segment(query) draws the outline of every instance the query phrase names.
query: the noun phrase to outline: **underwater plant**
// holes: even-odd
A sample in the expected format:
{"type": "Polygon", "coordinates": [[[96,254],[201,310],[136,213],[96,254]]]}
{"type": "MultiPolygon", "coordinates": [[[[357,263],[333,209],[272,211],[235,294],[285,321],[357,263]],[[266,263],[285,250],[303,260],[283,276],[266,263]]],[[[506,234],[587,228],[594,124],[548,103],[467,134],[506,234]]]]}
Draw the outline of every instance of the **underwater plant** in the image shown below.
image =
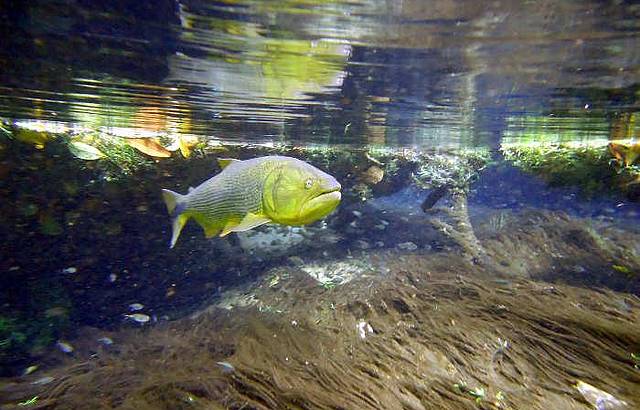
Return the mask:
{"type": "Polygon", "coordinates": [[[550,186],[573,186],[578,187],[583,195],[590,197],[606,192],[627,191],[629,186],[640,176],[640,169],[637,165],[621,166],[616,166],[615,161],[608,149],[604,146],[593,147],[587,146],[573,146],[568,144],[524,145],[511,144],[501,147],[501,151],[507,161],[526,172],[541,176],[550,186]]]}

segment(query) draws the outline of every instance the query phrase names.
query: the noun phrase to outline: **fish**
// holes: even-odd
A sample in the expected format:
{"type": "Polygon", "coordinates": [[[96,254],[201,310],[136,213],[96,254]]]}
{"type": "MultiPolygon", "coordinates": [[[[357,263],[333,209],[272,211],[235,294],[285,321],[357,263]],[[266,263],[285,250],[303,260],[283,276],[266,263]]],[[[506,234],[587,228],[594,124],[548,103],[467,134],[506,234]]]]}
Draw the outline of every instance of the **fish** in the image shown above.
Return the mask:
{"type": "Polygon", "coordinates": [[[162,189],[162,195],[172,222],[172,234],[170,242],[170,249],[174,247],[183,228],[187,221],[192,218],[203,228],[206,237],[210,238],[217,235],[223,237],[232,232],[243,232],[267,223],[274,223],[292,226],[302,226],[323,218],[332,212],[338,205],[341,199],[341,185],[334,177],[299,159],[283,156],[266,156],[246,160],[228,159],[220,158],[218,162],[223,171],[182,195],[167,189],[162,189]]]}
{"type": "Polygon", "coordinates": [[[609,150],[614,157],[619,163],[623,164],[628,167],[634,164],[640,157],[640,143],[636,143],[631,145],[626,145],[624,144],[611,142],[608,146],[609,150]]]}
{"type": "Polygon", "coordinates": [[[140,303],[133,303],[129,305],[129,310],[132,311],[138,311],[143,309],[144,307],[145,306],[140,303]]]}

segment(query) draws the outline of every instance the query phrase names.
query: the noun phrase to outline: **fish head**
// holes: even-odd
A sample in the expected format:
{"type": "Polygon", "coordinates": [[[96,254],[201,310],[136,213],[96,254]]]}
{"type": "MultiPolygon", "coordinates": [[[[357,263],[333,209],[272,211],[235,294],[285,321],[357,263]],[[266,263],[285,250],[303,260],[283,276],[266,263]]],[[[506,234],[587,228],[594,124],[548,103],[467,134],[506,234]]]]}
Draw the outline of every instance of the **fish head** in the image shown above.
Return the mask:
{"type": "Polygon", "coordinates": [[[272,221],[287,225],[305,225],[323,218],[335,209],[341,200],[340,183],[332,176],[305,162],[295,159],[285,161],[267,177],[263,194],[263,202],[266,214],[272,221]]]}

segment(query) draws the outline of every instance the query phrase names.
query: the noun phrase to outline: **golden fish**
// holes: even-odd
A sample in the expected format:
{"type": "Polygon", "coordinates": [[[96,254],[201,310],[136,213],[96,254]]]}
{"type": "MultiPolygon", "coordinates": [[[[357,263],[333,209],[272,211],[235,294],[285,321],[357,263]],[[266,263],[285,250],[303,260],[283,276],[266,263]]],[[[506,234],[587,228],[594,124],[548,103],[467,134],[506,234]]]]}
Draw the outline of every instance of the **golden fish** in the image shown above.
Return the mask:
{"type": "Polygon", "coordinates": [[[245,231],[269,222],[273,222],[286,225],[305,225],[322,218],[335,209],[341,199],[340,184],[330,175],[298,159],[281,156],[266,156],[243,161],[232,159],[222,159],[218,161],[224,170],[184,195],[163,189],[163,197],[172,220],[172,235],[170,247],[174,246],[185,223],[192,217],[203,228],[207,238],[215,235],[224,236],[232,232],[245,231]]]}

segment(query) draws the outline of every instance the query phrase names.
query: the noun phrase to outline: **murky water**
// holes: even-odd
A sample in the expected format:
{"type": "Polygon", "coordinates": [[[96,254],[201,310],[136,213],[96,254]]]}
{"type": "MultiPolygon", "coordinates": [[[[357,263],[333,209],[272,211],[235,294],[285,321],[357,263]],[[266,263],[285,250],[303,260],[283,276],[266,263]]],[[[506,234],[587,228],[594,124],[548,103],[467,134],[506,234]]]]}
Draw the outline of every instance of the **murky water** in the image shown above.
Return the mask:
{"type": "Polygon", "coordinates": [[[214,1],[35,1],[0,5],[0,349],[0,408],[241,409],[631,409],[640,406],[640,123],[640,6],[632,1],[214,1]],[[297,158],[315,167],[251,168],[255,162],[217,162],[221,158],[245,160],[279,155],[297,158]],[[335,196],[339,182],[340,204],[323,202],[335,196]]]}

